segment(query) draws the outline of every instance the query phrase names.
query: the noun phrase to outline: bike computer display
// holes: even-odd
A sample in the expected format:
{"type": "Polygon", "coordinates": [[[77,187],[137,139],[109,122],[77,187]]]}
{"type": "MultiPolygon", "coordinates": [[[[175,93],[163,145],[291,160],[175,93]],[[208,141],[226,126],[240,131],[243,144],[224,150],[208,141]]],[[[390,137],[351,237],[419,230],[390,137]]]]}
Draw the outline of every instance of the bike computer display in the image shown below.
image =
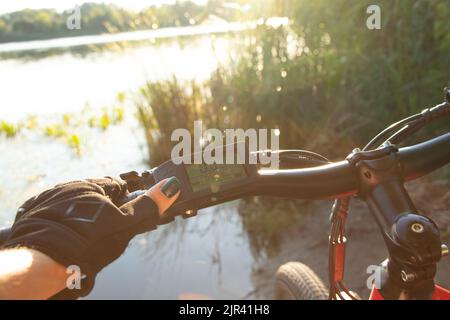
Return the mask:
{"type": "Polygon", "coordinates": [[[230,165],[224,164],[189,164],[184,166],[190,182],[190,184],[193,192],[197,192],[210,189],[219,191],[222,184],[235,182],[248,177],[243,164],[231,164],[230,165]]]}
{"type": "Polygon", "coordinates": [[[256,165],[242,164],[176,164],[170,160],[155,168],[152,172],[155,182],[174,176],[181,182],[181,194],[175,203],[165,212],[168,220],[179,214],[187,217],[195,215],[197,210],[227,201],[234,198],[239,194],[244,194],[245,192],[258,176],[256,165]]]}

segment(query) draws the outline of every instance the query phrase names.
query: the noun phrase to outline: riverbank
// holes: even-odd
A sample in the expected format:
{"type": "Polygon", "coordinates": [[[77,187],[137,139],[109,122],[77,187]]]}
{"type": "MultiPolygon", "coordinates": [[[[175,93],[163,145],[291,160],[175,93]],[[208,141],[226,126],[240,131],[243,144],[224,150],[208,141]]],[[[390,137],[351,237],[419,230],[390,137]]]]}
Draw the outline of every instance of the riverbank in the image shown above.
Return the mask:
{"type": "Polygon", "coordinates": [[[0,43],[0,54],[11,53],[16,53],[26,51],[43,51],[41,50],[50,51],[53,49],[70,48],[86,46],[102,45],[114,43],[126,43],[127,45],[132,42],[141,42],[146,40],[155,41],[158,39],[165,39],[197,36],[206,35],[217,35],[225,33],[233,33],[252,29],[256,27],[256,21],[245,22],[223,23],[212,25],[204,25],[177,27],[170,27],[166,28],[134,31],[110,34],[88,35],[82,36],[64,37],[52,39],[38,40],[20,42],[0,43]]]}

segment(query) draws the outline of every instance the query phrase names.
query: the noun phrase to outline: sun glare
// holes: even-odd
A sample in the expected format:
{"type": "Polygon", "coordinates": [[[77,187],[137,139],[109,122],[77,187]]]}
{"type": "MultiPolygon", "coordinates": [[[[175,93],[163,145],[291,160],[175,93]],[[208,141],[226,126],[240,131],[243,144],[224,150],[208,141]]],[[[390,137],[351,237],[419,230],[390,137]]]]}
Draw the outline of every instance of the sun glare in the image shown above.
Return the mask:
{"type": "Polygon", "coordinates": [[[14,272],[18,270],[27,270],[31,266],[33,259],[31,252],[28,250],[18,250],[12,249],[10,250],[5,250],[0,253],[0,274],[5,276],[14,272]]]}

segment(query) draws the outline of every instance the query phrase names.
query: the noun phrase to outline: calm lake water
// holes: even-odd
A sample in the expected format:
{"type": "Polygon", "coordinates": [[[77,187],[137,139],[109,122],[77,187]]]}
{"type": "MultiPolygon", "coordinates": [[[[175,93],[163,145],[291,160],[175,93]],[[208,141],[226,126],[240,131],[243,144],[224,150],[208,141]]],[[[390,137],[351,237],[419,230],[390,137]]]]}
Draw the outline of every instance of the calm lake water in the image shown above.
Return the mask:
{"type": "Polygon", "coordinates": [[[85,56],[79,56],[69,53],[32,60],[16,59],[0,60],[0,119],[15,120],[22,118],[28,114],[53,114],[80,110],[83,106],[88,105],[98,108],[112,104],[118,92],[126,92],[135,91],[147,81],[167,79],[176,74],[179,79],[196,79],[200,80],[206,78],[217,65],[228,58],[228,41],[224,38],[205,36],[185,40],[182,45],[172,41],[155,46],[140,46],[118,51],[110,51],[94,52],[85,56]]]}
{"type": "MultiPolygon", "coordinates": [[[[35,114],[44,119],[58,117],[67,112],[77,113],[88,104],[94,110],[113,104],[118,91],[133,92],[147,80],[165,79],[176,73],[178,77],[186,79],[203,79],[219,64],[227,60],[229,44],[226,38],[205,36],[185,41],[182,46],[177,42],[168,42],[158,46],[137,46],[118,52],[109,51],[95,52],[82,57],[68,53],[36,59],[16,59],[0,60],[0,118],[13,121],[35,114]]],[[[176,299],[197,295],[216,299],[252,297],[251,273],[253,261],[248,242],[236,210],[236,202],[200,211],[197,217],[163,226],[148,234],[135,238],[123,256],[99,274],[96,286],[88,299],[176,299]]],[[[83,153],[78,157],[64,142],[49,138],[35,132],[23,132],[13,139],[0,138],[0,226],[9,226],[13,221],[17,207],[29,197],[59,182],[75,179],[108,175],[117,175],[125,171],[146,169],[145,160],[146,155],[145,142],[131,110],[126,110],[124,122],[105,131],[89,128],[79,129],[83,153]]]]}

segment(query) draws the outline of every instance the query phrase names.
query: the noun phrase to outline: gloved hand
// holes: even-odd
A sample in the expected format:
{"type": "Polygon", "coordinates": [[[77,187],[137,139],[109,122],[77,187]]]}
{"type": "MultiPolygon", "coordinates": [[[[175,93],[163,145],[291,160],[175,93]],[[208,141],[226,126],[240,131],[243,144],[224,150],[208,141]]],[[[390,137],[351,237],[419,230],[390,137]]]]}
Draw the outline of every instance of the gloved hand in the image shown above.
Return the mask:
{"type": "Polygon", "coordinates": [[[94,284],[95,278],[98,272],[117,258],[123,253],[131,239],[136,235],[156,228],[162,214],[175,200],[179,194],[180,186],[178,181],[175,177],[162,181],[154,186],[144,194],[119,207],[117,202],[127,194],[125,181],[108,177],[102,179],[75,181],[58,185],[25,202],[19,209],[8,240],[1,248],[22,247],[28,247],[42,252],[64,266],[77,265],[82,273],[86,276],[81,285],[81,291],[77,296],[83,296],[90,292],[94,284]]]}

